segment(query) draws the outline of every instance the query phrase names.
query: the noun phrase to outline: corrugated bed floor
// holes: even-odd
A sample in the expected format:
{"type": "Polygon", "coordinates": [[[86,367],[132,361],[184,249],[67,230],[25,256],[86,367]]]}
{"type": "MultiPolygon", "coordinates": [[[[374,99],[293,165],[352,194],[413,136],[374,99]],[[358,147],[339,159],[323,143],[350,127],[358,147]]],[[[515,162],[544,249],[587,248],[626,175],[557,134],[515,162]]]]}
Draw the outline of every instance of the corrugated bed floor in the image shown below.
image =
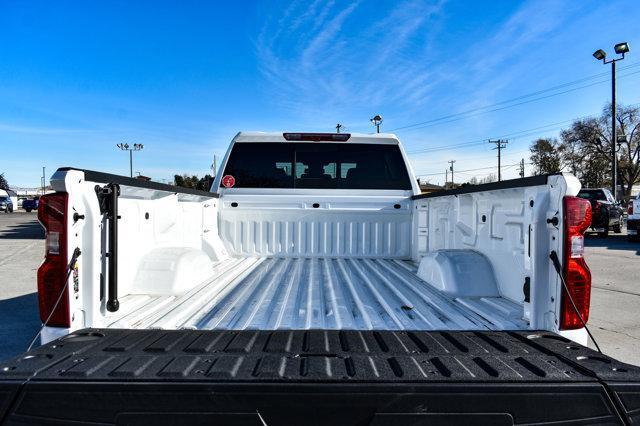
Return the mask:
{"type": "Polygon", "coordinates": [[[265,330],[288,329],[416,330],[508,330],[527,329],[527,324],[522,318],[522,307],[503,298],[453,298],[437,290],[416,276],[416,266],[412,262],[384,259],[299,258],[242,258],[228,260],[218,265],[213,277],[182,296],[129,295],[122,298],[120,311],[107,317],[107,326],[128,328],[261,329],[265,330]]]}

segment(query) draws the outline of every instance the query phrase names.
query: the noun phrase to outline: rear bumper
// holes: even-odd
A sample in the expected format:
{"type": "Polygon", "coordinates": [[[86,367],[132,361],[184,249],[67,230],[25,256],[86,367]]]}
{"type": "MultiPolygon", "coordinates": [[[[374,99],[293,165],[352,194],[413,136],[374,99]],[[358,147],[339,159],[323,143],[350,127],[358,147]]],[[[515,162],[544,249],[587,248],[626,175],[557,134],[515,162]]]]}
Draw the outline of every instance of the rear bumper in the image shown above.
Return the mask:
{"type": "Polygon", "coordinates": [[[627,233],[630,235],[638,235],[638,231],[640,230],[640,219],[628,219],[627,222],[627,233]]]}
{"type": "Polygon", "coordinates": [[[592,220],[591,226],[591,230],[597,230],[606,229],[609,225],[608,221],[608,217],[604,217],[604,218],[601,217],[595,218],[595,216],[592,220]]]}
{"type": "Polygon", "coordinates": [[[75,421],[114,424],[146,424],[156,421],[163,424],[378,424],[409,424],[530,423],[584,421],[600,424],[617,424],[640,420],[640,368],[616,361],[549,332],[458,332],[309,330],[305,331],[263,331],[129,330],[101,329],[79,331],[0,365],[0,417],[11,423],[39,423],[53,418],[62,424],[75,421]]]}

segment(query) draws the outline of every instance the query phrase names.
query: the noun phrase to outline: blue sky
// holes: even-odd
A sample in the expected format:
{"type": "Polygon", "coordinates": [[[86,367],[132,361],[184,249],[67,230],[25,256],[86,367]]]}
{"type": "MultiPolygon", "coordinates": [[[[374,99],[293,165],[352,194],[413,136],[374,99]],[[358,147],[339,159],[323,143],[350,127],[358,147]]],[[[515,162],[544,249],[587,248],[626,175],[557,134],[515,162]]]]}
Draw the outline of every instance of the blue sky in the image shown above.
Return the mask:
{"type": "MultiPolygon", "coordinates": [[[[432,182],[443,182],[447,159],[456,159],[456,181],[488,174],[495,163],[495,152],[482,140],[509,135],[510,141],[503,164],[512,165],[527,155],[527,147],[538,136],[555,136],[572,118],[598,114],[609,98],[608,69],[590,56],[599,47],[611,53],[613,44],[628,40],[633,50],[619,66],[619,101],[628,104],[640,103],[640,2],[634,1],[386,1],[209,2],[203,1],[87,1],[0,1],[0,169],[13,186],[38,186],[43,165],[49,174],[61,165],[128,174],[128,156],[114,147],[118,142],[143,143],[146,149],[134,157],[134,170],[158,180],[171,180],[174,173],[206,174],[214,154],[222,157],[231,138],[240,130],[332,131],[337,121],[353,132],[372,132],[369,118],[378,113],[384,117],[383,130],[396,132],[404,143],[417,173],[432,182]]],[[[516,177],[516,166],[504,169],[505,177],[516,177]]]]}

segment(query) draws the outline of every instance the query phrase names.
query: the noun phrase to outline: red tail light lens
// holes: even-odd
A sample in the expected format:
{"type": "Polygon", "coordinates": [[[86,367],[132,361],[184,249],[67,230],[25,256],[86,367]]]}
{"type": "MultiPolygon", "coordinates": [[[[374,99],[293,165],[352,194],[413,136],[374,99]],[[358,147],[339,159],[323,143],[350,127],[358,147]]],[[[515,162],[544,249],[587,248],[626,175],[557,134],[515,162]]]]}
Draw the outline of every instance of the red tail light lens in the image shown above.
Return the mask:
{"type": "Polygon", "coordinates": [[[40,317],[43,324],[50,315],[48,326],[70,327],[70,316],[68,288],[65,288],[67,280],[67,230],[66,226],[68,205],[68,193],[62,193],[46,194],[40,198],[38,210],[38,218],[45,229],[46,237],[46,245],[45,260],[38,270],[38,294],[40,317]],[[64,288],[64,294],[52,314],[55,304],[64,288]]]}
{"type": "Polygon", "coordinates": [[[628,208],[628,214],[631,215],[633,214],[633,201],[629,201],[628,208]]]}
{"type": "Polygon", "coordinates": [[[591,284],[591,274],[583,256],[584,252],[584,233],[590,225],[592,220],[591,206],[588,201],[578,197],[566,196],[564,200],[564,227],[565,231],[564,248],[564,277],[569,291],[579,311],[579,315],[574,309],[564,287],[562,293],[560,319],[561,317],[560,330],[577,329],[583,327],[580,315],[586,323],[589,315],[591,284]]]}

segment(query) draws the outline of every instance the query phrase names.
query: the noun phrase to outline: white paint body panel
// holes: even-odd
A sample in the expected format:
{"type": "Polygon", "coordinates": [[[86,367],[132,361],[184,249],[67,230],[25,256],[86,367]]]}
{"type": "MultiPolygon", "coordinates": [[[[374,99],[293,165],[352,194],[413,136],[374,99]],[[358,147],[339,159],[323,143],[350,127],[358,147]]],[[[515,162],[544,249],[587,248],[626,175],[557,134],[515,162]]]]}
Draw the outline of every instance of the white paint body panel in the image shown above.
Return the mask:
{"type": "Polygon", "coordinates": [[[492,266],[486,257],[479,253],[471,250],[439,250],[427,254],[421,259],[417,275],[426,282],[443,292],[452,296],[465,297],[500,297],[492,266]]]}

